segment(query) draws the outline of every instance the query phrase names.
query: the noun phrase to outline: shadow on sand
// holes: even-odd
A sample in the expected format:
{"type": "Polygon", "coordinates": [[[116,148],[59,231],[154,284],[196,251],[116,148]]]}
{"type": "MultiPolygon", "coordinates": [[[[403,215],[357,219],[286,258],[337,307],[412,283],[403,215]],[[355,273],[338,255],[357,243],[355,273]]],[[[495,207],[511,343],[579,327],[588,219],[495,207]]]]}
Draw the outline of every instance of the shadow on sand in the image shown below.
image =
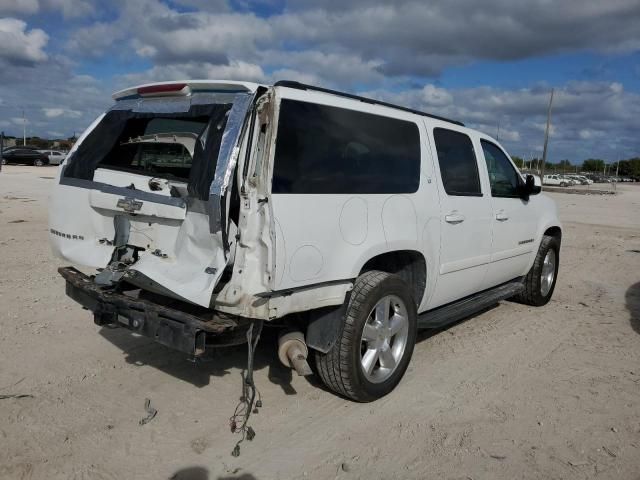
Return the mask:
{"type": "MultiPolygon", "coordinates": [[[[192,361],[184,354],[159,344],[143,336],[133,335],[128,329],[106,326],[99,331],[100,335],[124,353],[126,363],[138,366],[148,365],[200,388],[209,385],[211,376],[220,377],[244,371],[247,364],[247,345],[219,348],[196,361],[192,361]]],[[[257,348],[254,363],[254,370],[259,371],[268,368],[268,378],[274,384],[280,386],[286,395],[298,394],[291,384],[293,371],[280,363],[277,354],[277,330],[270,328],[265,328],[257,348]]],[[[424,341],[457,325],[472,319],[498,306],[496,304],[461,320],[440,328],[419,330],[417,337],[417,343],[424,341]]],[[[304,377],[314,387],[328,391],[316,375],[304,377]]],[[[310,363],[313,369],[313,362],[310,357],[310,363]]],[[[640,327],[636,329],[640,332],[640,327]]]]}
{"type": "MultiPolygon", "coordinates": [[[[197,466],[181,469],[174,473],[170,478],[170,480],[209,480],[210,478],[208,468],[197,466]]],[[[221,476],[217,477],[217,480],[258,480],[254,475],[247,473],[242,473],[238,475],[221,476]]]]}
{"type": "MultiPolygon", "coordinates": [[[[100,335],[123,352],[127,363],[138,366],[148,365],[200,388],[209,385],[211,376],[222,377],[246,369],[247,363],[247,345],[231,347],[217,348],[203,358],[196,361],[190,360],[187,355],[164,346],[148,338],[131,334],[129,330],[122,328],[105,326],[99,331],[100,335]]],[[[277,335],[274,329],[265,328],[257,348],[254,363],[254,370],[259,371],[268,368],[268,377],[271,382],[281,387],[286,395],[293,395],[297,393],[291,384],[292,376],[292,370],[283,366],[277,356],[277,335]]]]}
{"type": "Polygon", "coordinates": [[[640,282],[637,282],[628,289],[625,295],[626,308],[629,310],[630,316],[630,322],[631,326],[636,333],[640,334],[640,282]]]}
{"type": "Polygon", "coordinates": [[[439,328],[435,328],[423,329],[419,330],[417,335],[416,344],[422,342],[439,334],[447,331],[457,325],[459,325],[468,321],[473,321],[477,317],[498,307],[501,304],[496,303],[466,317],[458,321],[451,323],[439,328]]]}

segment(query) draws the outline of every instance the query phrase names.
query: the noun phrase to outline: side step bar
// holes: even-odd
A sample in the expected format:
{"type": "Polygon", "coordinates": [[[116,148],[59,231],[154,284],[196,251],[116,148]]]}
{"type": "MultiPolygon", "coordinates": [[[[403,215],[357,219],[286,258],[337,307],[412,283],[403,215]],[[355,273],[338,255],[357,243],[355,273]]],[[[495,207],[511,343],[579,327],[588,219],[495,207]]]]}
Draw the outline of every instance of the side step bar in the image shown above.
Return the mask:
{"type": "Polygon", "coordinates": [[[514,280],[464,298],[454,302],[423,313],[418,316],[418,328],[439,328],[458,321],[497,303],[502,300],[512,297],[521,292],[524,288],[521,277],[514,280]]]}

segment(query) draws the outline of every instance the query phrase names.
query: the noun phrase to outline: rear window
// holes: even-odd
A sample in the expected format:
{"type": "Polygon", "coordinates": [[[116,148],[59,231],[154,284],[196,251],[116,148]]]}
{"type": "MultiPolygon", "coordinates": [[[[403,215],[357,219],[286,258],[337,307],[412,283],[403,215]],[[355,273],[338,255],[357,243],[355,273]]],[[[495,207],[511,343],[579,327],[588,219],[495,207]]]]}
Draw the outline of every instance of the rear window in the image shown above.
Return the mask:
{"type": "Polygon", "coordinates": [[[272,192],[292,194],[332,194],[351,193],[368,194],[391,193],[412,193],[417,191],[420,179],[420,140],[417,125],[412,122],[335,107],[285,99],[281,102],[275,153],[272,192]]]}
{"type": "Polygon", "coordinates": [[[196,141],[206,127],[208,120],[207,116],[193,120],[154,118],[142,122],[146,125],[137,125],[140,120],[130,120],[116,145],[98,165],[98,168],[106,167],[187,181],[193,161],[193,154],[196,141]],[[142,130],[139,135],[126,138],[128,132],[138,132],[142,130]]]}
{"type": "Polygon", "coordinates": [[[217,159],[229,111],[233,104],[194,104],[188,111],[175,113],[155,113],[126,110],[111,110],[83,141],[66,166],[62,176],[82,180],[93,180],[93,175],[97,167],[128,171],[187,182],[190,195],[203,200],[208,200],[209,189],[214,177],[217,159]]]}

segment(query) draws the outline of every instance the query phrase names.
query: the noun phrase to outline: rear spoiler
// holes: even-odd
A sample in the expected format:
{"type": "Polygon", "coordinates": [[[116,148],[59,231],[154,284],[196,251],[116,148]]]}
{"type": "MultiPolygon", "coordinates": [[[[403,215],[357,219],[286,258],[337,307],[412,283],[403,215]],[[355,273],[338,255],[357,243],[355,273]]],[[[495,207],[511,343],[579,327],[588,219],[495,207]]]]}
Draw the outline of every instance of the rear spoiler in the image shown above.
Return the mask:
{"type": "Polygon", "coordinates": [[[121,90],[113,93],[112,98],[115,100],[121,100],[125,98],[167,96],[187,96],[194,92],[246,93],[254,93],[261,85],[251,82],[229,81],[203,80],[184,80],[182,81],[175,81],[145,84],[121,90]]]}

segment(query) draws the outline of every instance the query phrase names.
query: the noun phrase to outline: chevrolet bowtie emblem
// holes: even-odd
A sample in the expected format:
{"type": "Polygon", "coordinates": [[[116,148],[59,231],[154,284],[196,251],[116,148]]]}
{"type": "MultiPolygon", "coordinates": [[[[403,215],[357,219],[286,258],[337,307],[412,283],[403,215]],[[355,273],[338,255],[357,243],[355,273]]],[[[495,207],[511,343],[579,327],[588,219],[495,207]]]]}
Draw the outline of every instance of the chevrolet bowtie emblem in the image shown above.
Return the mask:
{"type": "Polygon", "coordinates": [[[143,203],[142,201],[138,201],[132,198],[122,198],[117,201],[117,207],[122,208],[125,212],[132,213],[141,209],[143,203]]]}

